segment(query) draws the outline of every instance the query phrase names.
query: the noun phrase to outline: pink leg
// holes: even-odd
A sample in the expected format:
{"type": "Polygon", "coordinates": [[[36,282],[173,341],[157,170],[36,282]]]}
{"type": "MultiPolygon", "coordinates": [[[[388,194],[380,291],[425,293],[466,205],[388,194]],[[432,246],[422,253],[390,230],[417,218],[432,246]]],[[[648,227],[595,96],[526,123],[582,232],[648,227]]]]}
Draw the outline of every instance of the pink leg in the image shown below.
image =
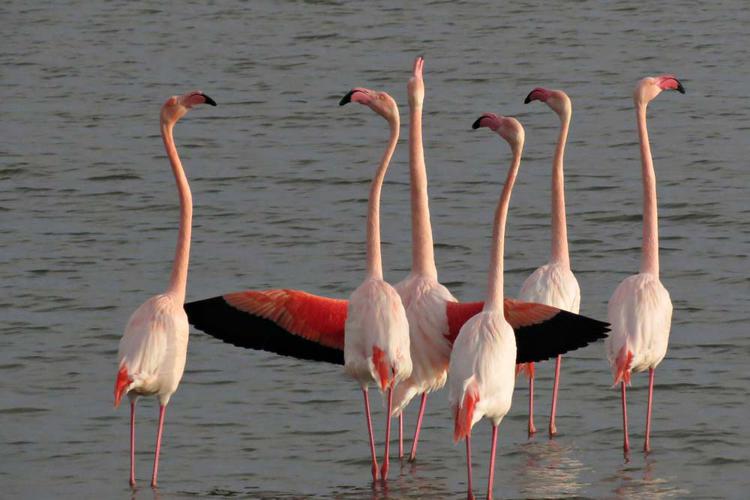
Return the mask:
{"type": "Polygon", "coordinates": [[[134,488],[136,484],[135,477],[135,399],[131,400],[130,429],[130,486],[134,488]]]}
{"type": "Polygon", "coordinates": [[[626,453],[630,450],[628,434],[627,404],[626,403],[626,386],[623,380],[621,387],[622,410],[623,414],[623,423],[624,443],[623,448],[626,453]]]}
{"type": "Polygon", "coordinates": [[[392,389],[389,388],[387,398],[387,414],[386,431],[385,450],[383,462],[381,469],[381,479],[386,480],[387,478],[389,467],[390,438],[391,422],[392,398],[392,389]]]}
{"type": "Polygon", "coordinates": [[[160,405],[159,421],[158,428],[154,463],[151,486],[154,488],[157,487],[158,468],[160,452],[163,429],[164,418],[165,414],[166,406],[160,405]]]}
{"type": "Polygon", "coordinates": [[[365,407],[367,424],[369,436],[370,449],[371,453],[372,463],[372,473],[373,481],[376,481],[378,477],[378,467],[374,442],[374,437],[372,424],[370,410],[369,398],[367,389],[363,388],[364,401],[365,407]]]}
{"type": "Polygon", "coordinates": [[[421,425],[425,409],[427,397],[427,393],[425,391],[422,395],[419,413],[415,432],[412,445],[410,456],[410,461],[415,461],[418,442],[421,425]]]}
{"type": "Polygon", "coordinates": [[[471,438],[468,434],[465,439],[466,443],[467,466],[468,480],[468,491],[467,498],[470,500],[474,500],[472,481],[472,472],[471,449],[471,438]]]}
{"type": "Polygon", "coordinates": [[[529,378],[529,412],[528,431],[529,437],[536,433],[536,429],[534,423],[534,412],[533,414],[534,406],[534,378],[533,373],[529,378]]]}
{"type": "Polygon", "coordinates": [[[553,436],[557,434],[556,425],[555,421],[557,408],[557,401],[559,385],[559,381],[561,364],[562,358],[560,354],[557,357],[555,372],[555,377],[553,386],[553,390],[552,403],[549,427],[549,435],[553,436]]]}
{"type": "Polygon", "coordinates": [[[399,416],[399,458],[402,459],[404,455],[403,451],[403,410],[399,416]]]}
{"type": "Polygon", "coordinates": [[[646,432],[644,447],[645,452],[650,452],[650,440],[651,422],[652,404],[653,396],[654,374],[654,368],[649,368],[649,389],[647,407],[646,432]]]}
{"type": "Polygon", "coordinates": [[[494,478],[495,460],[498,428],[496,425],[492,425],[492,431],[490,459],[489,471],[489,475],[487,497],[488,500],[492,500],[493,492],[494,478]]]}

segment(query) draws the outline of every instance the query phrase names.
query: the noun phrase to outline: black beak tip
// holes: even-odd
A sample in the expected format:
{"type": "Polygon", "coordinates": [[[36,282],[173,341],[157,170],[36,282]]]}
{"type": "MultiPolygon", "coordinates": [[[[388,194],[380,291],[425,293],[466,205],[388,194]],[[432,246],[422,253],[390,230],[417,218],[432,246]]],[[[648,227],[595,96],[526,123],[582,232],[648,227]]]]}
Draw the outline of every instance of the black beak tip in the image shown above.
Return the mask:
{"type": "Polygon", "coordinates": [[[531,97],[534,92],[533,89],[526,97],[524,101],[524,104],[528,104],[528,103],[532,102],[532,101],[531,97]]]}
{"type": "Polygon", "coordinates": [[[339,105],[342,106],[346,104],[351,102],[351,97],[354,92],[353,90],[348,92],[345,96],[343,96],[339,102],[339,105]]]}
{"type": "Polygon", "coordinates": [[[678,81],[678,85],[676,90],[682,94],[685,94],[685,90],[681,82],[678,81]]]}
{"type": "Polygon", "coordinates": [[[475,130],[479,128],[480,126],[480,122],[482,118],[483,117],[480,117],[475,120],[472,125],[472,129],[475,130]]]}
{"type": "Polygon", "coordinates": [[[217,104],[212,98],[205,94],[202,94],[204,98],[206,104],[208,104],[212,106],[216,106],[217,104]]]}

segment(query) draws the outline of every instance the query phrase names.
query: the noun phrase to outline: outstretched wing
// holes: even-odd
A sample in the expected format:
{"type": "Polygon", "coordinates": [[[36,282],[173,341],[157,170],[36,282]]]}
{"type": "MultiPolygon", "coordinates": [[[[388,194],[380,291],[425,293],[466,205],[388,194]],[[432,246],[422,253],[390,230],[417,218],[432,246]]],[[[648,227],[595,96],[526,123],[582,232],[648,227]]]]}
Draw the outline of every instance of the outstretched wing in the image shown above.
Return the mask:
{"type": "MultiPolygon", "coordinates": [[[[189,322],[196,328],[212,336],[237,346],[268,351],[297,358],[343,364],[344,328],[347,312],[347,300],[322,297],[296,290],[277,289],[273,290],[238,292],[185,304],[189,322]]],[[[581,347],[606,336],[609,324],[545,305],[505,299],[505,316],[515,331],[517,346],[517,363],[544,360],[581,347]]],[[[449,341],[453,343],[463,323],[483,309],[483,302],[463,303],[446,302],[449,327],[449,341]]]]}
{"type": "MultiPolygon", "coordinates": [[[[505,299],[504,304],[505,317],[515,331],[517,348],[517,363],[521,363],[541,361],[577,349],[597,340],[605,338],[610,326],[607,323],[545,305],[520,301],[512,299],[505,299]]],[[[458,334],[462,325],[470,318],[482,310],[484,302],[473,302],[471,303],[447,303],[447,312],[449,324],[449,339],[452,343],[458,334]]]]}
{"type": "Polygon", "coordinates": [[[263,350],[297,358],[343,364],[344,328],[347,312],[347,301],[322,297],[296,290],[277,289],[273,290],[238,292],[185,304],[189,322],[196,328],[224,341],[240,347],[263,350]]]}

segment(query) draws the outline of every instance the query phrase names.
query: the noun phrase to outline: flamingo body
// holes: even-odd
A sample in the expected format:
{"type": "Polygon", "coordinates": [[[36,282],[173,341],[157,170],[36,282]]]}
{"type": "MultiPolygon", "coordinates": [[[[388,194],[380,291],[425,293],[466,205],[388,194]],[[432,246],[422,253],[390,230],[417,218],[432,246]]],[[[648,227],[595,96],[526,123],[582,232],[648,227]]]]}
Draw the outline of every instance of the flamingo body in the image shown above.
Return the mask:
{"type": "Polygon", "coordinates": [[[364,389],[374,382],[382,392],[392,387],[408,377],[413,369],[409,353],[410,349],[409,328],[407,317],[399,295],[393,287],[381,279],[368,278],[350,295],[348,314],[345,325],[344,356],[345,372],[357,380],[364,389]]]}
{"type": "Polygon", "coordinates": [[[171,396],[176,390],[183,375],[186,359],[189,331],[188,319],[182,304],[172,294],[166,293],[152,297],[140,306],[130,317],[119,345],[118,356],[120,370],[124,370],[127,375],[127,386],[121,386],[115,395],[117,405],[123,394],[128,394],[131,399],[140,396],[157,396],[162,406],[167,405],[171,396]]]}
{"type": "Polygon", "coordinates": [[[672,305],[669,293],[656,276],[649,273],[640,273],[624,279],[613,293],[608,305],[608,318],[613,330],[605,342],[606,353],[612,371],[615,385],[619,382],[630,383],[630,372],[640,372],[656,367],[666,355],[672,316],[672,305]]]}
{"type": "Polygon", "coordinates": [[[551,262],[538,268],[524,281],[518,297],[521,301],[541,303],[578,314],[580,309],[580,289],[577,281],[569,267],[555,262],[551,262]]]}
{"type": "Polygon", "coordinates": [[[449,340],[449,328],[446,307],[446,302],[457,302],[448,289],[434,278],[422,275],[412,274],[395,286],[404,305],[409,324],[412,371],[411,376],[402,382],[394,391],[394,414],[399,414],[414,396],[421,393],[428,393],[440,389],[445,385],[449,360],[452,346],[449,340]]]}
{"type": "Polygon", "coordinates": [[[473,425],[483,417],[487,417],[496,427],[510,409],[514,385],[514,375],[516,355],[515,335],[512,328],[499,311],[485,310],[474,316],[465,323],[456,340],[450,360],[449,402],[455,419],[454,442],[469,436],[473,425]]]}

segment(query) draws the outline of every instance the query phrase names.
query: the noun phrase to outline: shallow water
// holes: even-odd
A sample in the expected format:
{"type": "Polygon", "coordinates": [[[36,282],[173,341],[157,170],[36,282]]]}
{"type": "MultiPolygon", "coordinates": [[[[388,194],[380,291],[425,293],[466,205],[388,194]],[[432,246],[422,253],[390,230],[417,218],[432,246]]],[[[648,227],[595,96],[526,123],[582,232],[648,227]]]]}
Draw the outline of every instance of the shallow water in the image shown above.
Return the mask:
{"type": "MultiPolygon", "coordinates": [[[[117,344],[129,314],[146,298],[166,287],[176,237],[177,197],[159,137],[158,109],[167,96],[200,87],[221,105],[196,109],[177,126],[175,136],[193,189],[195,216],[188,298],[193,300],[243,288],[293,287],[331,296],[346,296],[363,277],[366,188],[388,133],[382,120],[356,108],[339,108],[336,100],[355,84],[387,90],[401,103],[403,134],[382,194],[385,277],[397,282],[410,269],[405,87],[414,55],[427,56],[425,135],[437,260],[441,279],[461,300],[484,295],[492,213],[509,160],[507,147],[490,134],[470,131],[471,122],[484,111],[516,115],[526,126],[527,150],[511,205],[506,258],[508,293],[549,255],[549,170],[558,121],[545,106],[521,104],[531,88],[541,85],[566,89],[574,102],[574,119],[565,164],[572,263],[582,289],[582,313],[605,319],[607,299],[618,282],[638,269],[641,203],[640,172],[631,91],[637,78],[670,70],[682,79],[688,94],[664,93],[648,109],[659,191],[662,277],[675,306],[669,353],[657,371],[652,454],[622,457],[618,398],[599,344],[574,353],[564,362],[557,439],[525,437],[526,383],[520,380],[513,409],[500,428],[495,494],[499,497],[743,497],[749,486],[748,377],[748,246],[750,239],[747,160],[749,55],[747,47],[749,12],[743,1],[685,2],[666,0],[643,10],[634,2],[564,2],[541,9],[523,1],[501,9],[494,3],[429,2],[420,7],[392,8],[348,2],[273,2],[167,7],[161,2],[58,2],[53,8],[12,1],[0,6],[3,23],[0,171],[0,311],[0,484],[6,497],[114,498],[128,496],[128,410],[110,408],[117,344]]],[[[167,413],[158,497],[464,497],[464,448],[451,444],[446,392],[430,397],[417,464],[394,462],[391,482],[371,488],[361,394],[340,368],[239,350],[196,332],[191,338],[187,371],[167,413]]],[[[138,498],[155,498],[148,485],[157,411],[153,400],[138,403],[138,498]]],[[[631,438],[637,451],[643,440],[646,376],[635,376],[630,399],[631,438]]],[[[475,489],[484,493],[490,427],[482,421],[474,432],[475,489]]],[[[553,366],[538,366],[537,426],[546,427],[553,366]]],[[[375,427],[382,444],[383,411],[376,405],[375,427]]],[[[407,434],[412,434],[416,406],[407,409],[407,434]]]]}

